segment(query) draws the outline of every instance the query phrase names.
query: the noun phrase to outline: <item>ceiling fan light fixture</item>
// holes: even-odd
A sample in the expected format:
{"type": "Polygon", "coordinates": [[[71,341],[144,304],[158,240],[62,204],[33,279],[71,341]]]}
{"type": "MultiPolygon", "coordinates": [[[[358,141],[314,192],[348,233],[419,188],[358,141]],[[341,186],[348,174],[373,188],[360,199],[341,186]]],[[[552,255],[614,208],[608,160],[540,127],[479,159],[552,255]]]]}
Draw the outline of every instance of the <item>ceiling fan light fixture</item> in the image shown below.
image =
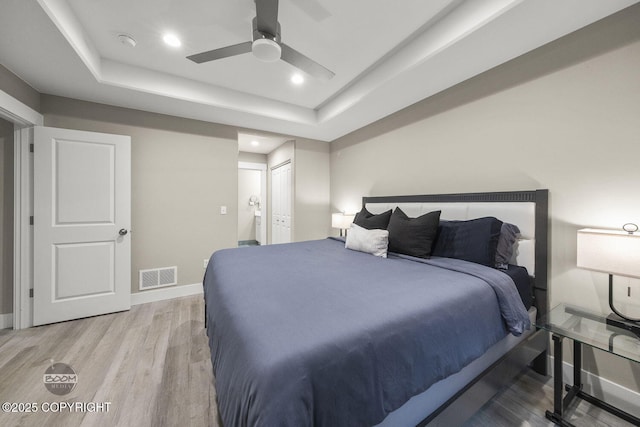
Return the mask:
{"type": "Polygon", "coordinates": [[[265,38],[254,40],[252,44],[252,52],[254,56],[262,61],[268,62],[272,62],[276,61],[280,59],[282,50],[279,44],[273,40],[265,38]]]}

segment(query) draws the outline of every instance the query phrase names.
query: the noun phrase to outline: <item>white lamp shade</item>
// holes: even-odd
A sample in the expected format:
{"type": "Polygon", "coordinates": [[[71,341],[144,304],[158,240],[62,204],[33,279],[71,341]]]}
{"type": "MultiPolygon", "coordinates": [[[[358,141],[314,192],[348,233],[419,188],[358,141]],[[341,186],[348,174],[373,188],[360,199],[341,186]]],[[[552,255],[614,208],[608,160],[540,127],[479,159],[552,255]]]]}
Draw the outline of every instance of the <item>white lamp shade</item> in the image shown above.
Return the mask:
{"type": "Polygon", "coordinates": [[[348,229],[355,217],[355,214],[348,215],[341,213],[333,213],[332,216],[332,228],[348,229]]]}
{"type": "Polygon", "coordinates": [[[630,234],[624,231],[589,229],[582,229],[577,232],[577,267],[622,276],[640,278],[640,234],[630,234]]]}

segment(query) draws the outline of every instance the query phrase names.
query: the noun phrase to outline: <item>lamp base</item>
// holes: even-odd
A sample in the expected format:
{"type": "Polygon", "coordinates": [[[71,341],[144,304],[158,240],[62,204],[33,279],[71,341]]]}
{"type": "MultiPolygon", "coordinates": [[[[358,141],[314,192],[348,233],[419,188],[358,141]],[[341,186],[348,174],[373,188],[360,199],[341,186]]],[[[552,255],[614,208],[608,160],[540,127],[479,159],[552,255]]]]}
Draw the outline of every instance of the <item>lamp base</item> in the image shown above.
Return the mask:
{"type": "Polygon", "coordinates": [[[611,313],[606,319],[606,324],[609,325],[624,329],[633,333],[640,338],[640,322],[636,322],[625,319],[613,313],[611,313]]]}

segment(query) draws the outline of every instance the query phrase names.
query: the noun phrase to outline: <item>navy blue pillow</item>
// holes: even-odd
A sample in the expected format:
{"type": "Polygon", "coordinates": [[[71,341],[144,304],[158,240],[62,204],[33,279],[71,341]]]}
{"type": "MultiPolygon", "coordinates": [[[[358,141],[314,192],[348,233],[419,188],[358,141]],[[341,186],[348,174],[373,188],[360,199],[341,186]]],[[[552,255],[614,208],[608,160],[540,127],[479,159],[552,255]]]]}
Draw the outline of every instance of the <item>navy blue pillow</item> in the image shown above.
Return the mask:
{"type": "Polygon", "coordinates": [[[438,235],[432,253],[435,256],[454,258],[494,267],[497,246],[500,235],[502,224],[503,222],[493,217],[485,217],[466,221],[441,221],[438,230],[438,235]]]}
{"type": "Polygon", "coordinates": [[[431,254],[433,243],[436,237],[438,230],[439,219],[441,211],[436,211],[425,214],[416,218],[409,218],[400,208],[396,207],[388,224],[389,238],[388,251],[423,258],[429,258],[431,254]]]}
{"type": "Polygon", "coordinates": [[[356,215],[353,222],[357,225],[363,228],[368,229],[382,229],[386,230],[390,220],[392,213],[392,209],[377,215],[373,214],[363,207],[361,211],[358,213],[356,215]]]}

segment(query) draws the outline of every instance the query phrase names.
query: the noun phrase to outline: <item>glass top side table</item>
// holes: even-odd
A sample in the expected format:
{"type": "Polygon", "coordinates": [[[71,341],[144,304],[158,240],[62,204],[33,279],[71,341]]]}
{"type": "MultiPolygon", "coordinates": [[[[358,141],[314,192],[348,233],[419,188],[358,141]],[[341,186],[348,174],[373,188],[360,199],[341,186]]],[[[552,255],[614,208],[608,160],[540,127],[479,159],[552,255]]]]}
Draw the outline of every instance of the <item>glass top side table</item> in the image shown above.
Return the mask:
{"type": "Polygon", "coordinates": [[[562,417],[564,411],[575,397],[581,398],[635,425],[640,425],[640,418],[619,409],[583,391],[581,378],[582,364],[582,346],[585,345],[605,351],[633,362],[640,363],[640,338],[626,330],[606,324],[606,316],[566,304],[560,304],[536,322],[536,326],[551,333],[554,346],[554,411],[546,411],[546,417],[558,425],[565,426],[573,426],[562,417]],[[562,363],[563,359],[562,350],[562,342],[565,337],[573,340],[574,360],[573,385],[566,385],[567,394],[563,397],[562,363]]]}

